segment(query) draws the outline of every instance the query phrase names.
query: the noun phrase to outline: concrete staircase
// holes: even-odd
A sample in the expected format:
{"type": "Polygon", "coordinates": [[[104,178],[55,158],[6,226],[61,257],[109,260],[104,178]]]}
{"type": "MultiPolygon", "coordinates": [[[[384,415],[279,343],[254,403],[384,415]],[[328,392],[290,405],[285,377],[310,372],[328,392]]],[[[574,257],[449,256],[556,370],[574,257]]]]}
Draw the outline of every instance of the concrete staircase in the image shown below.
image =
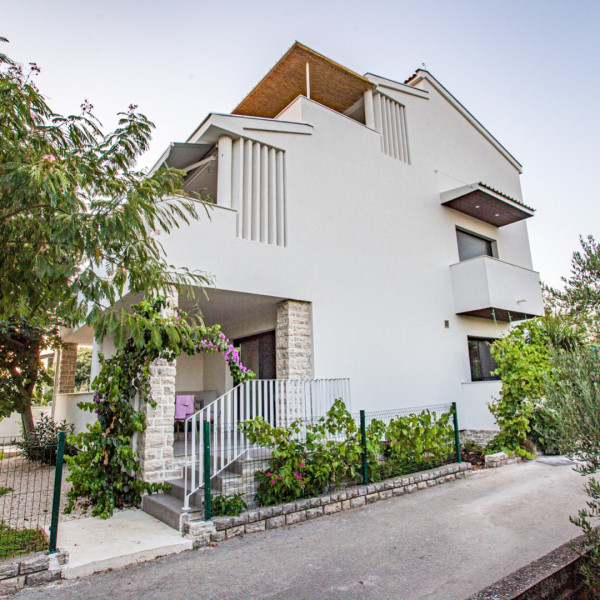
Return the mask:
{"type": "MultiPolygon", "coordinates": [[[[185,464],[182,468],[182,477],[166,481],[171,486],[169,491],[148,495],[143,498],[142,507],[144,511],[177,530],[184,531],[186,524],[195,521],[204,520],[204,489],[202,488],[192,495],[189,512],[183,510],[185,490],[185,476],[190,482],[192,475],[192,467],[185,464]]],[[[241,457],[236,460],[211,479],[211,492],[212,496],[240,493],[250,509],[256,507],[255,498],[257,484],[254,476],[257,471],[268,468],[270,457],[270,453],[264,449],[250,449],[241,457]]],[[[197,482],[199,473],[195,465],[197,482]]]]}

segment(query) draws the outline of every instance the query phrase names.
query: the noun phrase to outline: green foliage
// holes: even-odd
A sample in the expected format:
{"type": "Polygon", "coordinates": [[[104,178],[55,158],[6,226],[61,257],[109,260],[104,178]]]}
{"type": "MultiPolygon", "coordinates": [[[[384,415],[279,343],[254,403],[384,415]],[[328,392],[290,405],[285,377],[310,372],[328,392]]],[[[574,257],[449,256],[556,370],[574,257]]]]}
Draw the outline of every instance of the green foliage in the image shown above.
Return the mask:
{"type": "Polygon", "coordinates": [[[48,542],[42,532],[37,529],[14,529],[2,522],[0,524],[0,559],[36,552],[47,550],[48,546],[48,542]]]}
{"type": "Polygon", "coordinates": [[[420,413],[393,418],[386,428],[383,455],[385,459],[381,466],[381,478],[388,478],[434,467],[448,458],[450,448],[453,442],[453,427],[451,423],[452,413],[448,412],[441,415],[425,410],[420,413]]]}
{"type": "Polygon", "coordinates": [[[205,327],[188,320],[186,313],[178,309],[169,314],[164,313],[166,302],[164,296],[152,301],[143,301],[131,308],[136,317],[131,337],[108,359],[101,358],[102,370],[94,382],[94,401],[79,403],[80,408],[98,413],[98,420],[87,427],[87,431],[68,438],[80,451],[67,459],[70,471],[68,479],[73,484],[68,494],[69,500],[64,512],[70,512],[76,501],[81,500],[92,507],[92,515],[108,518],[115,509],[138,505],[144,492],[150,493],[164,489],[163,485],[144,482],[139,479],[141,468],[132,445],[133,437],[146,429],[145,415],[134,407],[134,400],[137,396],[140,402],[156,406],[149,383],[151,362],[157,359],[173,360],[182,353],[193,355],[203,352],[223,354],[234,378],[241,382],[253,378],[254,374],[240,363],[238,352],[221,332],[219,326],[205,327]]]}
{"type": "Polygon", "coordinates": [[[125,291],[149,295],[166,292],[175,285],[206,284],[208,279],[200,273],[175,268],[167,263],[159,236],[198,218],[198,207],[208,208],[206,203],[186,196],[182,189],[182,171],[162,168],[149,175],[135,168],[137,158],[148,149],[154,125],[133,106],[120,114],[115,130],[104,132],[86,99],[78,115],[63,116],[54,112],[33,82],[40,70],[33,62],[27,69],[0,52],[0,281],[0,417],[15,411],[21,413],[26,433],[34,427],[30,407],[38,377],[39,353],[45,339],[55,335],[57,326],[90,325],[99,339],[109,334],[122,344],[133,327],[134,314],[114,307],[125,291]]]}
{"type": "MultiPolygon", "coordinates": [[[[326,415],[310,425],[295,420],[288,428],[274,427],[260,417],[242,423],[239,427],[251,442],[272,450],[268,469],[256,473],[258,485],[256,500],[260,505],[270,505],[318,495],[347,481],[361,481],[363,449],[357,425],[341,399],[337,399],[326,415]]],[[[366,431],[366,448],[369,479],[374,481],[434,466],[448,458],[453,429],[450,423],[450,413],[438,417],[427,410],[419,414],[395,418],[387,424],[373,418],[366,431]]]]}
{"type": "Polygon", "coordinates": [[[314,424],[304,424],[299,420],[292,422],[288,428],[273,427],[260,417],[242,423],[239,428],[248,438],[250,442],[273,450],[268,470],[256,472],[258,487],[256,498],[259,504],[266,505],[276,504],[305,496],[316,495],[348,478],[353,479],[357,477],[360,470],[361,451],[355,422],[341,399],[337,399],[330,410],[314,424]],[[341,441],[326,438],[329,436],[339,436],[341,441]]]}
{"type": "Polygon", "coordinates": [[[75,386],[75,391],[88,391],[90,387],[91,366],[92,360],[92,348],[82,347],[84,348],[78,348],[76,363],[75,386]]]}
{"type": "Polygon", "coordinates": [[[31,413],[31,404],[35,394],[36,387],[48,382],[49,378],[45,377],[39,354],[42,347],[52,347],[57,345],[58,339],[56,330],[48,330],[28,322],[24,319],[0,321],[0,417],[4,418],[15,412],[23,415],[23,423],[25,434],[33,430],[33,419],[31,413]]]}
{"type": "Polygon", "coordinates": [[[247,504],[243,499],[241,493],[237,493],[230,495],[221,495],[213,496],[211,500],[211,516],[239,516],[243,511],[247,509],[247,504]]]}
{"type": "MultiPolygon", "coordinates": [[[[73,424],[67,424],[65,420],[57,424],[45,414],[41,414],[39,420],[35,425],[33,431],[24,435],[21,441],[15,443],[23,450],[23,454],[31,461],[37,461],[45,464],[52,465],[56,465],[57,455],[58,435],[60,431],[65,431],[68,437],[73,434],[74,428],[73,424]]],[[[65,443],[65,456],[74,455],[77,451],[71,444],[65,443]]]]}
{"type": "Polygon", "coordinates": [[[571,261],[571,273],[569,277],[563,277],[564,290],[549,289],[556,303],[563,311],[581,318],[585,322],[596,337],[600,334],[600,246],[590,234],[586,238],[580,237],[581,250],[573,253],[571,261]]]}
{"type": "Polygon", "coordinates": [[[503,450],[528,458],[534,457],[526,449],[526,442],[534,412],[534,404],[542,398],[552,374],[549,360],[550,354],[549,339],[541,319],[535,319],[516,325],[505,338],[497,340],[492,346],[491,352],[498,366],[495,374],[501,375],[502,387],[499,399],[490,404],[490,410],[500,428],[500,432],[487,446],[487,452],[491,453],[503,450]]]}
{"type": "MultiPolygon", "coordinates": [[[[577,459],[578,463],[575,469],[583,475],[595,474],[600,468],[600,347],[590,346],[571,352],[556,350],[552,353],[551,360],[555,376],[553,384],[548,393],[547,406],[553,412],[556,425],[555,436],[552,440],[560,450],[577,459]]],[[[600,597],[600,532],[597,527],[600,523],[600,482],[592,477],[583,485],[588,497],[586,508],[579,510],[577,517],[571,517],[571,521],[581,529],[584,536],[582,547],[575,550],[586,553],[586,561],[582,569],[587,585],[593,592],[595,597],[600,597]]]]}
{"type": "Polygon", "coordinates": [[[9,487],[0,486],[0,497],[1,497],[13,491],[13,488],[9,487]]]}

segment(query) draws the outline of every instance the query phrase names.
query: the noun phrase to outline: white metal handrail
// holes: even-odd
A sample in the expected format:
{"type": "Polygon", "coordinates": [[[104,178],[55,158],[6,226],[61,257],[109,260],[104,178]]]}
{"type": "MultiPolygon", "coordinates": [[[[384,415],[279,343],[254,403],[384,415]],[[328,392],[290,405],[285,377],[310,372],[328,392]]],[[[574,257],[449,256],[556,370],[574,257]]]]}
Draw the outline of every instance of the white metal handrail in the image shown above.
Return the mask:
{"type": "Polygon", "coordinates": [[[251,449],[252,445],[239,430],[238,425],[247,420],[260,416],[274,426],[285,427],[294,420],[311,421],[325,414],[336,399],[342,398],[350,411],[351,407],[350,379],[319,379],[315,380],[253,380],[237,386],[186,419],[185,426],[184,509],[190,510],[190,497],[204,486],[204,422],[210,422],[210,474],[214,477],[251,449]]]}

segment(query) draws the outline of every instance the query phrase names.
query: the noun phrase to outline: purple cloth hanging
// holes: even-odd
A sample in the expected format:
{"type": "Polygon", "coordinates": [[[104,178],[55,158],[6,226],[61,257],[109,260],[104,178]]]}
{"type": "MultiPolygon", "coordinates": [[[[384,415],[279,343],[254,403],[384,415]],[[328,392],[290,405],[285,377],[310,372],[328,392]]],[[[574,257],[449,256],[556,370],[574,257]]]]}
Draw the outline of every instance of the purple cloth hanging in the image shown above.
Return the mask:
{"type": "Polygon", "coordinates": [[[175,403],[175,420],[183,420],[187,418],[192,415],[195,411],[194,404],[195,398],[191,395],[180,395],[176,396],[175,403]]]}

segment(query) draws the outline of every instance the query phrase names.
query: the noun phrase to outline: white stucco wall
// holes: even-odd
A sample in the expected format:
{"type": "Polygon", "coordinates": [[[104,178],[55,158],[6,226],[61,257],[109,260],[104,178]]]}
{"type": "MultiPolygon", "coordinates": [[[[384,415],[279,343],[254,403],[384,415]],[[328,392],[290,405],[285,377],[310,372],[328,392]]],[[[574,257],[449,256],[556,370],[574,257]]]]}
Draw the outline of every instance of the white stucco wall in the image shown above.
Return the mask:
{"type": "MultiPolygon", "coordinates": [[[[314,376],[318,378],[351,377],[353,408],[378,409],[457,401],[462,428],[485,429],[494,426],[485,405],[498,389],[498,383],[470,384],[467,336],[498,337],[507,332],[508,324],[455,315],[450,266],[459,261],[456,234],[457,226],[496,240],[499,260],[532,269],[526,221],[498,228],[440,205],[440,192],[475,182],[483,182],[520,200],[522,196],[517,168],[425,80],[421,87],[429,92],[426,97],[385,90],[406,106],[410,165],[381,152],[380,133],[306,98],[297,98],[278,118],[306,123],[313,127],[287,127],[296,134],[261,130],[260,120],[232,119],[234,136],[243,135],[285,151],[287,246],[277,246],[236,238],[236,211],[215,207],[210,214],[162,239],[170,263],[213,273],[216,288],[312,302],[314,376]]],[[[186,358],[179,360],[177,389],[200,387],[224,391],[231,386],[219,357],[204,357],[202,370],[186,358]]],[[[274,315],[249,316],[224,325],[224,332],[232,338],[274,328],[274,315]]]]}

